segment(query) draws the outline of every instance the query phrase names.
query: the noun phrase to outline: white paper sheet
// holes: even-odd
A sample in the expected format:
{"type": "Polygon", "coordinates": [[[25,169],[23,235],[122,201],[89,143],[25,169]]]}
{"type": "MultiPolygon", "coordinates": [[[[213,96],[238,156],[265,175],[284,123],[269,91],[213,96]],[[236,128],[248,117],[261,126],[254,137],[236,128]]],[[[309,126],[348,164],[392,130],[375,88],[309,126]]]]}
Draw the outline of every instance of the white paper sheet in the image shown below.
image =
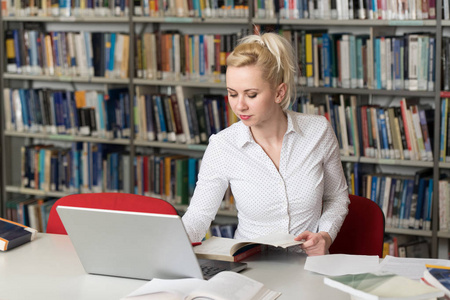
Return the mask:
{"type": "Polygon", "coordinates": [[[413,279],[418,280],[422,277],[426,268],[425,264],[439,265],[446,266],[450,267],[450,261],[442,259],[430,259],[412,258],[394,257],[387,255],[379,265],[379,271],[392,273],[413,279]]]}
{"type": "Polygon", "coordinates": [[[304,269],[310,271],[322,274],[328,276],[336,276],[350,274],[355,274],[375,272],[379,266],[379,257],[377,256],[349,255],[341,254],[332,254],[328,255],[316,256],[307,257],[304,269]]]}

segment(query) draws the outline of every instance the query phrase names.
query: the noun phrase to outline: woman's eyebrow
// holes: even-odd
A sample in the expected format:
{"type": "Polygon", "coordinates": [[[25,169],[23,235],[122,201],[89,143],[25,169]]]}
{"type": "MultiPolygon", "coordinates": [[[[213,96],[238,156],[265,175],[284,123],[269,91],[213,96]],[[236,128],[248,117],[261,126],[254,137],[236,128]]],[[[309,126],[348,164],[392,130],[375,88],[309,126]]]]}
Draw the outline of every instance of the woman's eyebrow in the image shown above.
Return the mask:
{"type": "MultiPolygon", "coordinates": [[[[243,91],[245,92],[254,91],[256,92],[260,90],[256,88],[250,88],[245,90],[243,91]]],[[[235,92],[237,91],[229,87],[227,87],[227,90],[230,90],[235,92]]]]}

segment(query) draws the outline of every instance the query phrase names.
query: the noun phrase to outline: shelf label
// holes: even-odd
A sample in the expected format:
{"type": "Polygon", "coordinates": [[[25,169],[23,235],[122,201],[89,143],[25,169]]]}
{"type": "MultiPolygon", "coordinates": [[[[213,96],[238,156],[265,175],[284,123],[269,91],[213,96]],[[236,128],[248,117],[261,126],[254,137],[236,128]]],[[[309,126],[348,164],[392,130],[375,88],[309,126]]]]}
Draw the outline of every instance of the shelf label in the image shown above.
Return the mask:
{"type": "Polygon", "coordinates": [[[397,161],[392,159],[378,159],[379,164],[386,164],[393,165],[397,163],[397,161]]]}
{"type": "Polygon", "coordinates": [[[391,26],[422,26],[424,25],[423,21],[419,20],[392,20],[391,22],[390,20],[388,24],[391,26]]]}
{"type": "Polygon", "coordinates": [[[60,17],[59,20],[65,22],[74,22],[76,21],[76,17],[74,16],[62,16],[64,17],[60,17]]]}
{"type": "Polygon", "coordinates": [[[191,145],[187,145],[187,146],[189,150],[204,151],[206,150],[206,145],[201,145],[189,144],[191,145]]]}
{"type": "Polygon", "coordinates": [[[165,22],[176,23],[193,23],[194,19],[193,18],[181,17],[166,17],[164,18],[165,22]]]}
{"type": "Polygon", "coordinates": [[[60,140],[73,141],[74,139],[74,137],[70,135],[49,135],[50,140],[51,139],[60,140]]]}

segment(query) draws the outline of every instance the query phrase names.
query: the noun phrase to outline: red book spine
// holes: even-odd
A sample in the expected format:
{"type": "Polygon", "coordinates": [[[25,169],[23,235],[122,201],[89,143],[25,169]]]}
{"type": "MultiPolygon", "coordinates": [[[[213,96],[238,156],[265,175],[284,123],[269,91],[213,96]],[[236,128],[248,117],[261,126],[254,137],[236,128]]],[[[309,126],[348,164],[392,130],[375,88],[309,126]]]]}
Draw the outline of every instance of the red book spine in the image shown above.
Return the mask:
{"type": "Polygon", "coordinates": [[[238,262],[255,254],[261,252],[262,245],[258,245],[254,247],[253,247],[246,251],[241,253],[234,256],[234,262],[238,262]]]}
{"type": "Polygon", "coordinates": [[[369,157],[368,148],[369,150],[369,137],[368,133],[367,106],[362,106],[361,109],[361,118],[362,128],[363,142],[364,156],[369,157]]]}

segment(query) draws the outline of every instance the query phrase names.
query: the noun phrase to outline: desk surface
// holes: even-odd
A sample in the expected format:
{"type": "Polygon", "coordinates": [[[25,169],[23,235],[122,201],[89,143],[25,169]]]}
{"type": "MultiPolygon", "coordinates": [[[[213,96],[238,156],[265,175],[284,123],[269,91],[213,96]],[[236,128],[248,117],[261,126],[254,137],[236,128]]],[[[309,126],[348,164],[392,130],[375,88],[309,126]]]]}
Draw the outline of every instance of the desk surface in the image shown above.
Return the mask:
{"type": "MultiPolygon", "coordinates": [[[[68,237],[64,235],[38,234],[37,239],[31,242],[6,252],[0,252],[0,300],[38,300],[42,299],[49,300],[57,299],[74,300],[88,299],[97,300],[106,299],[111,300],[123,297],[143,285],[147,281],[96,275],[89,275],[84,270],[68,237]]],[[[350,299],[350,295],[329,287],[323,284],[323,276],[317,275],[303,269],[306,256],[299,254],[290,254],[283,251],[264,252],[246,260],[249,268],[241,273],[261,282],[271,289],[282,292],[280,299],[350,299]]]]}

